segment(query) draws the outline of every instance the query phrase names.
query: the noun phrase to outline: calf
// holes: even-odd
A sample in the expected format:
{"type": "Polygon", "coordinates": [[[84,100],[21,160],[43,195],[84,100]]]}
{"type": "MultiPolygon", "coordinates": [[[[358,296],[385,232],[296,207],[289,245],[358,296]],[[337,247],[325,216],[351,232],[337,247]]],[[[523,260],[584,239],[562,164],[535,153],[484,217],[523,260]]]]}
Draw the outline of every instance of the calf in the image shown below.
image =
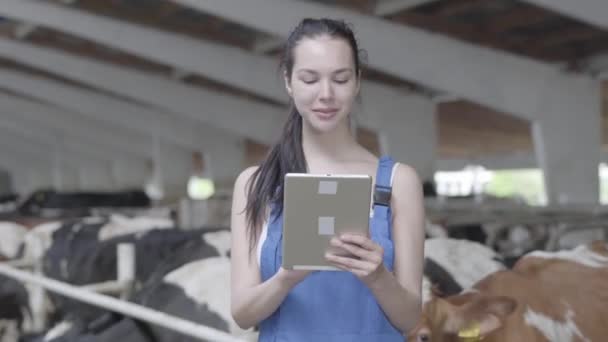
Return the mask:
{"type": "Polygon", "coordinates": [[[485,342],[527,341],[536,342],[604,341],[608,333],[606,322],[608,315],[608,250],[604,243],[594,243],[571,250],[553,253],[533,252],[520,259],[512,270],[497,271],[483,279],[470,289],[458,295],[442,298],[435,297],[425,304],[420,324],[409,335],[409,341],[439,342],[476,341],[481,339],[485,342]]]}

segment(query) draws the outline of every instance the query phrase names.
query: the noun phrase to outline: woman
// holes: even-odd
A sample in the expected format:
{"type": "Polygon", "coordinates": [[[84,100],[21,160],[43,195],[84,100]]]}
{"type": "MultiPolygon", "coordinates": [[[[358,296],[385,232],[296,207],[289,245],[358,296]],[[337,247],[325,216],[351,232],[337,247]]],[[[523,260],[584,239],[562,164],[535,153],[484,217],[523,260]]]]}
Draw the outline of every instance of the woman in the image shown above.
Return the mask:
{"type": "Polygon", "coordinates": [[[326,19],[304,19],[290,35],[286,43],[282,64],[286,89],[292,101],[292,108],[280,138],[261,165],[244,170],[236,180],[232,208],[232,235],[231,304],[232,314],[238,325],[245,329],[260,324],[260,341],[404,341],[403,335],[416,324],[421,308],[421,292],[424,233],[423,229],[424,215],[421,184],[414,170],[406,165],[394,163],[390,157],[377,158],[357,143],[350,130],[350,114],[360,87],[361,76],[359,52],[353,32],[343,22],[326,19]],[[345,272],[286,270],[281,267],[282,204],[284,175],[289,172],[368,174],[373,177],[377,192],[388,188],[389,200],[375,204],[370,214],[370,238],[347,235],[333,238],[331,244],[357,255],[358,259],[326,254],[327,260],[345,272]]]}

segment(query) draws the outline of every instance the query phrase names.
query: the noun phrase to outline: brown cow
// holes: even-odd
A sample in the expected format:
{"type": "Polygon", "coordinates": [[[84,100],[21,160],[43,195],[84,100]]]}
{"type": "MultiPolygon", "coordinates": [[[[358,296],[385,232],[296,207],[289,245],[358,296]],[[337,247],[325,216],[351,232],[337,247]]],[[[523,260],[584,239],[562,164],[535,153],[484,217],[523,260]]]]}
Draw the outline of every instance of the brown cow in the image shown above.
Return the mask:
{"type": "Polygon", "coordinates": [[[546,342],[608,341],[608,249],[605,243],[595,243],[570,250],[551,253],[545,252],[533,252],[521,259],[512,270],[496,272],[484,278],[471,288],[458,295],[445,298],[435,297],[425,304],[421,322],[409,335],[408,342],[461,342],[466,341],[501,342],[513,341],[546,342]]]}

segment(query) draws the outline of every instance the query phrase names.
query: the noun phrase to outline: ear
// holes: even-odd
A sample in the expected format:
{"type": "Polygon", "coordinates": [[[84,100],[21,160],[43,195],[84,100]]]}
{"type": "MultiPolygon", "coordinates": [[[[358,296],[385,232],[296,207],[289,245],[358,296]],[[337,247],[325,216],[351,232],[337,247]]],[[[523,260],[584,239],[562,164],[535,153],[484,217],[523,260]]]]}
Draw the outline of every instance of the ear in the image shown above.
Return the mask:
{"type": "Polygon", "coordinates": [[[293,96],[292,88],[291,87],[289,78],[286,71],[285,71],[283,75],[284,79],[284,81],[286,89],[287,92],[290,97],[294,97],[293,96]]]}
{"type": "MultiPolygon", "coordinates": [[[[501,296],[492,296],[490,297],[483,297],[470,304],[463,308],[465,321],[470,322],[476,322],[478,329],[478,334],[482,338],[503,326],[508,316],[515,311],[517,304],[515,300],[509,297],[501,296]]],[[[462,332],[462,328],[470,328],[470,323],[469,326],[461,327],[460,333],[462,332]]]]}
{"type": "Polygon", "coordinates": [[[480,326],[481,332],[482,337],[493,331],[503,326],[505,321],[509,315],[513,313],[517,307],[517,301],[509,297],[503,296],[493,297],[488,300],[487,309],[487,319],[481,321],[480,326]]]}
{"type": "Polygon", "coordinates": [[[440,298],[436,298],[438,313],[445,319],[443,327],[445,332],[457,334],[464,338],[468,337],[475,338],[483,337],[502,327],[507,317],[516,309],[517,303],[513,298],[501,296],[487,296],[477,293],[475,294],[466,294],[467,298],[460,298],[464,300],[462,304],[456,305],[440,298]]]}

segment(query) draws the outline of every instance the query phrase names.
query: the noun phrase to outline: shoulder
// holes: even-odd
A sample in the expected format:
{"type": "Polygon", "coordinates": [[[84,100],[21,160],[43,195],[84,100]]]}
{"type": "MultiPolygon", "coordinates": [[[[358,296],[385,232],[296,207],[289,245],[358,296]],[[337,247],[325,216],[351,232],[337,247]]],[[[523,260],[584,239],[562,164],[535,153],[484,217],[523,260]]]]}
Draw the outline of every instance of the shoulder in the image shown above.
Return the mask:
{"type": "Polygon", "coordinates": [[[235,182],[234,188],[235,196],[242,196],[247,197],[247,189],[254,173],[258,170],[259,166],[251,166],[241,171],[237,178],[235,182]]]}
{"type": "Polygon", "coordinates": [[[240,184],[245,185],[249,182],[254,173],[258,170],[259,166],[251,166],[241,171],[236,180],[236,184],[240,184]]]}
{"type": "Polygon", "coordinates": [[[396,163],[394,167],[392,194],[393,199],[397,201],[397,208],[401,202],[405,200],[410,201],[413,199],[422,198],[422,183],[418,174],[414,168],[408,165],[401,163],[396,163]]]}

